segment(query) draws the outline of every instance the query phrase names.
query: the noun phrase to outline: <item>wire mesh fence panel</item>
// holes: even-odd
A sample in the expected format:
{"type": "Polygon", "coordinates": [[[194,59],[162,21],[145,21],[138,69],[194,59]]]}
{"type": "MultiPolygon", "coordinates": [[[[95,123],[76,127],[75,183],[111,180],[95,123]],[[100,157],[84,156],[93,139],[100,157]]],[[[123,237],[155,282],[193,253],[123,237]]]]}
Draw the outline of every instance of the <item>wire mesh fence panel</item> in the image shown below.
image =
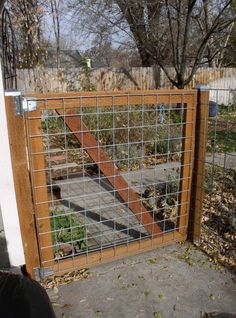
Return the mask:
{"type": "Polygon", "coordinates": [[[236,194],[236,102],[235,98],[236,94],[236,90],[228,89],[210,89],[209,117],[207,122],[208,128],[207,143],[205,163],[205,182],[204,186],[205,194],[203,200],[203,209],[201,239],[199,244],[209,255],[214,257],[225,265],[235,269],[236,263],[236,216],[235,212],[236,194]]]}
{"type": "Polygon", "coordinates": [[[107,260],[149,249],[155,246],[185,239],[187,234],[192,168],[194,153],[196,96],[196,91],[190,90],[172,91],[101,93],[35,95],[34,100],[37,104],[37,110],[25,112],[29,158],[37,227],[39,249],[42,267],[51,267],[58,273],[70,269],[87,266],[107,260]]]}

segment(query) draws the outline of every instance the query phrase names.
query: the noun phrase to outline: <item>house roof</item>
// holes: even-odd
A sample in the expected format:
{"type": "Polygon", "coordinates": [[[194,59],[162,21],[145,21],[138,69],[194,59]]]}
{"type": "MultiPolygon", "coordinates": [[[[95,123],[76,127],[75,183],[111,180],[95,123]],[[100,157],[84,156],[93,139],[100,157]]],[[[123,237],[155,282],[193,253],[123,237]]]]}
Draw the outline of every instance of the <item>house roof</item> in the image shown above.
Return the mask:
{"type": "MultiPolygon", "coordinates": [[[[67,68],[75,67],[79,67],[82,65],[81,62],[82,56],[78,50],[60,50],[60,66],[63,67],[69,67],[67,68]]],[[[54,49],[48,49],[47,53],[47,57],[45,62],[46,66],[52,68],[56,68],[57,66],[57,51],[54,49]]]]}

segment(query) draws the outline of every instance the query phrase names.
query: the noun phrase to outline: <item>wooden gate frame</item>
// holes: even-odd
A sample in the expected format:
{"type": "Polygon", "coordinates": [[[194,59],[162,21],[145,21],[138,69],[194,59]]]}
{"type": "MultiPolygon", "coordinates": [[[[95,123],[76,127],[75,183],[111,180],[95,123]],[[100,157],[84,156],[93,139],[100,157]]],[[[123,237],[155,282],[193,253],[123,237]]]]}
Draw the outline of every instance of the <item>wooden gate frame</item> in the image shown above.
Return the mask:
{"type": "MultiPolygon", "coordinates": [[[[175,231],[158,236],[151,239],[146,239],[136,242],[132,242],[127,245],[118,246],[114,249],[112,247],[99,252],[92,252],[88,255],[76,257],[72,260],[68,259],[59,261],[60,272],[58,272],[58,263],[53,262],[54,256],[52,247],[47,250],[48,246],[52,245],[52,239],[51,234],[45,237],[43,241],[43,245],[38,246],[37,231],[37,227],[35,223],[35,207],[32,203],[32,199],[36,195],[41,197],[42,201],[47,202],[47,192],[46,188],[39,188],[32,193],[28,168],[28,162],[25,150],[26,146],[25,138],[21,138],[24,133],[24,117],[14,115],[14,101],[13,97],[6,97],[6,104],[8,124],[14,179],[16,191],[19,216],[26,262],[28,272],[34,277],[35,272],[35,268],[51,268],[58,275],[72,269],[72,263],[77,269],[94,265],[111,260],[118,259],[128,255],[136,254],[137,252],[150,250],[158,246],[165,245],[174,241],[186,240],[189,219],[190,193],[186,191],[191,186],[195,136],[194,137],[196,117],[197,95],[197,90],[164,90],[158,91],[104,92],[49,94],[37,94],[27,95],[27,98],[38,98],[36,111],[30,112],[30,116],[38,119],[37,123],[32,126],[34,133],[40,135],[41,123],[41,113],[42,109],[61,109],[65,107],[65,100],[67,109],[74,108],[79,97],[86,97],[83,101],[83,107],[95,107],[96,98],[99,98],[99,107],[112,105],[116,106],[128,104],[137,104],[168,103],[170,97],[172,103],[187,103],[187,108],[185,118],[184,132],[185,140],[184,145],[185,151],[182,157],[182,177],[184,180],[181,186],[181,200],[187,204],[181,204],[180,211],[180,218],[179,231],[175,231]],[[64,98],[63,101],[55,98],[64,98]],[[44,105],[47,98],[47,106],[44,105]],[[185,179],[185,176],[191,177],[185,179]],[[71,97],[71,99],[65,99],[71,97]]],[[[46,185],[46,176],[44,171],[38,175],[37,180],[31,180],[34,186],[38,184],[46,185]]],[[[49,215],[47,203],[37,211],[37,217],[48,217],[49,215]]],[[[50,218],[44,220],[37,225],[45,231],[51,231],[50,218]]],[[[45,166],[45,162],[44,155],[39,154],[34,163],[40,169],[45,166]]],[[[43,151],[43,143],[35,140],[33,143],[34,152],[38,153],[43,151]]],[[[201,104],[201,99],[198,98],[198,109],[202,109],[201,104]]],[[[198,136],[203,132],[198,130],[197,132],[198,136]]],[[[200,211],[198,211],[198,219],[199,221],[200,211]]],[[[204,104],[208,101],[206,96],[204,104]]],[[[203,109],[200,116],[203,116],[203,109]]]]}

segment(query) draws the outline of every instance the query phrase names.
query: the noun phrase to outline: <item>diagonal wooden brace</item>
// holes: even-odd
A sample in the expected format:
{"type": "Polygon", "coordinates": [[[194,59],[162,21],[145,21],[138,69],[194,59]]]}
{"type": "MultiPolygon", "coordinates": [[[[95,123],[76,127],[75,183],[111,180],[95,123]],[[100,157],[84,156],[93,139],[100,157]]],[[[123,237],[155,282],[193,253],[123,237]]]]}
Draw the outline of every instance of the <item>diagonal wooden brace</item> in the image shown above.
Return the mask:
{"type": "MultiPolygon", "coordinates": [[[[149,212],[145,208],[137,194],[133,189],[129,187],[128,183],[120,173],[118,169],[113,163],[105,150],[101,148],[98,142],[81,119],[81,116],[75,115],[73,111],[69,110],[64,118],[65,122],[67,126],[74,134],[74,135],[81,145],[86,151],[91,158],[98,166],[100,170],[108,180],[113,187],[118,193],[123,200],[128,206],[130,210],[134,213],[136,217],[144,226],[148,233],[155,236],[162,233],[160,227],[155,223],[153,218],[149,212]]],[[[64,116],[63,111],[57,110],[56,111],[60,116],[64,116]]]]}

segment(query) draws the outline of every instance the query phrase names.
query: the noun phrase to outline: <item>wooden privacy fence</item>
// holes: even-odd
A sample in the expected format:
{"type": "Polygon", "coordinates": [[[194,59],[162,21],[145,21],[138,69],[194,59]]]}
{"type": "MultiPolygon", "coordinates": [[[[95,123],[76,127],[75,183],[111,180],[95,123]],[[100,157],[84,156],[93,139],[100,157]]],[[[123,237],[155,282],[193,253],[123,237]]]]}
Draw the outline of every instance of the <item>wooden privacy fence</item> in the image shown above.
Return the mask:
{"type": "MultiPolygon", "coordinates": [[[[64,92],[90,90],[93,89],[97,91],[138,90],[149,90],[159,88],[174,88],[168,79],[164,72],[160,68],[150,67],[124,67],[122,68],[105,68],[91,69],[89,75],[84,73],[83,68],[62,68],[58,70],[55,68],[46,68],[26,69],[18,70],[17,76],[18,88],[22,93],[37,92],[41,93],[54,92],[64,92]]],[[[192,88],[200,84],[215,88],[234,88],[236,73],[236,68],[211,68],[203,67],[198,69],[192,80],[186,88],[192,88]]],[[[168,68],[168,71],[174,79],[175,77],[175,72],[174,68],[168,68]]]]}
{"type": "Polygon", "coordinates": [[[9,137],[12,150],[13,167],[21,228],[26,260],[27,269],[32,276],[40,278],[46,275],[59,275],[69,270],[82,268],[155,248],[155,247],[187,239],[189,228],[190,203],[193,177],[194,183],[190,224],[194,239],[199,237],[201,192],[197,189],[202,180],[197,173],[204,168],[201,160],[204,150],[201,121],[197,120],[196,132],[196,113],[200,119],[207,114],[203,104],[208,104],[208,92],[197,92],[197,90],[156,91],[105,92],[49,94],[28,95],[22,115],[15,115],[13,97],[6,97],[6,106],[8,114],[9,137]],[[196,171],[193,175],[193,166],[196,171]]]}

